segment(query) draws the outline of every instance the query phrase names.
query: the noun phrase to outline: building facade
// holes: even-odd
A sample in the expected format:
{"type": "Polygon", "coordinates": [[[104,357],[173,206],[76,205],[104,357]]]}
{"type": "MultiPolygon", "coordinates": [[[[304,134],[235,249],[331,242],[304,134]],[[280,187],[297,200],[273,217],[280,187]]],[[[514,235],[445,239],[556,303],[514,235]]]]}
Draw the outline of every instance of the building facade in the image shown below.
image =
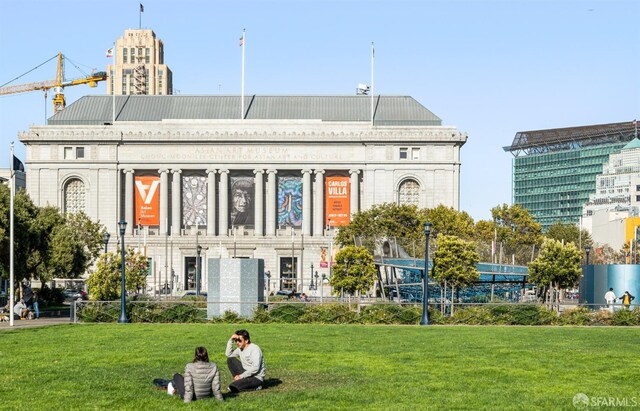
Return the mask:
{"type": "Polygon", "coordinates": [[[48,120],[47,126],[33,126],[19,137],[27,149],[27,188],[36,205],[54,205],[67,212],[83,211],[106,226],[114,240],[120,218],[128,223],[124,243],[138,248],[152,259],[153,269],[148,284],[156,289],[166,284],[174,291],[194,289],[198,248],[202,258],[264,258],[269,290],[308,290],[315,272],[329,276],[334,234],[339,227],[349,223],[352,213],[383,203],[413,204],[430,208],[442,204],[459,210],[460,149],[468,137],[451,126],[443,126],[440,119],[411,97],[377,96],[373,123],[370,112],[370,97],[357,96],[246,96],[246,111],[240,119],[240,96],[136,96],[116,98],[118,117],[113,125],[110,119],[112,96],[91,96],[82,98],[48,120]]]}
{"type": "Polygon", "coordinates": [[[172,72],[164,62],[164,49],[163,42],[157,38],[154,32],[149,29],[130,29],[125,31],[124,35],[116,40],[114,51],[115,63],[107,65],[107,72],[109,76],[107,83],[107,94],[112,95],[115,90],[115,95],[173,95],[172,72]]]}
{"type": "Polygon", "coordinates": [[[521,205],[529,211],[542,226],[544,230],[556,222],[578,224],[582,213],[582,209],[589,199],[589,195],[596,192],[596,177],[602,173],[604,163],[608,161],[610,154],[620,151],[626,144],[634,138],[634,126],[632,122],[619,123],[543,130],[517,132],[511,146],[504,147],[504,151],[511,152],[514,156],[512,168],[513,174],[513,203],[521,205]]]}

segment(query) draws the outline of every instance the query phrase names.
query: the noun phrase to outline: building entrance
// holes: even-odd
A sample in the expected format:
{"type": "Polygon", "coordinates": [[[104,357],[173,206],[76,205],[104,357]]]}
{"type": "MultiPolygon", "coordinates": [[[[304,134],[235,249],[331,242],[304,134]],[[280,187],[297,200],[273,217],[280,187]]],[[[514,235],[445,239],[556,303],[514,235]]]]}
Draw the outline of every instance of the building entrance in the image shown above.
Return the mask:
{"type": "Polygon", "coordinates": [[[297,287],[297,258],[293,257],[280,257],[280,290],[289,291],[296,291],[297,287]]]}

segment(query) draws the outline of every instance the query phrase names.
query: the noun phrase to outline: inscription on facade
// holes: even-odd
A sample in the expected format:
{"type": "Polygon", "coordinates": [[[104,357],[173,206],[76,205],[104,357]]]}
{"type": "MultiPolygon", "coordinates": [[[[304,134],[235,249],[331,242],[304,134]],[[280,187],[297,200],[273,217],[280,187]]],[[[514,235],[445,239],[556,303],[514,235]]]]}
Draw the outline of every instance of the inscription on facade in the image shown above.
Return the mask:
{"type": "Polygon", "coordinates": [[[306,148],[274,146],[247,146],[243,146],[187,147],[173,147],[165,151],[161,149],[152,150],[140,148],[126,147],[122,149],[122,159],[130,161],[138,160],[171,162],[176,161],[227,161],[231,159],[235,161],[287,162],[296,161],[342,161],[348,159],[353,160],[353,153],[349,150],[331,150],[318,150],[318,148],[306,148]]]}

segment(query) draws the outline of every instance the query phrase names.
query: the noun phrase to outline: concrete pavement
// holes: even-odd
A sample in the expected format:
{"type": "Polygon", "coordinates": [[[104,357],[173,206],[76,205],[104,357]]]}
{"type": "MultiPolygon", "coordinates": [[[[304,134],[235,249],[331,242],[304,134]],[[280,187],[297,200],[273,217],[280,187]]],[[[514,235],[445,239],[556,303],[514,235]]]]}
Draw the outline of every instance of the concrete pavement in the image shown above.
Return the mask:
{"type": "Polygon", "coordinates": [[[47,326],[53,325],[64,324],[70,324],[71,322],[68,317],[41,317],[40,319],[28,320],[22,320],[18,319],[14,320],[14,325],[15,326],[11,327],[9,322],[0,322],[0,331],[22,328],[27,328],[47,326]]]}

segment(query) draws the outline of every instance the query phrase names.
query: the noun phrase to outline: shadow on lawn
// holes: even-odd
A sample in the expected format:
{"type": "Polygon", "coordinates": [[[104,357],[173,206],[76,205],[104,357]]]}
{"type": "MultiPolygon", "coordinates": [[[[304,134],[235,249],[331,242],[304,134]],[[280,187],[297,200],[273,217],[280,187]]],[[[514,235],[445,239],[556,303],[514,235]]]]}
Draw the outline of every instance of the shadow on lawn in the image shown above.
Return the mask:
{"type": "MultiPolygon", "coordinates": [[[[282,384],[282,380],[281,380],[277,378],[269,378],[264,380],[261,391],[262,390],[263,390],[276,387],[282,384]]],[[[241,394],[242,393],[238,393],[228,392],[229,393],[224,393],[223,396],[225,399],[229,398],[233,398],[241,394]]]]}

